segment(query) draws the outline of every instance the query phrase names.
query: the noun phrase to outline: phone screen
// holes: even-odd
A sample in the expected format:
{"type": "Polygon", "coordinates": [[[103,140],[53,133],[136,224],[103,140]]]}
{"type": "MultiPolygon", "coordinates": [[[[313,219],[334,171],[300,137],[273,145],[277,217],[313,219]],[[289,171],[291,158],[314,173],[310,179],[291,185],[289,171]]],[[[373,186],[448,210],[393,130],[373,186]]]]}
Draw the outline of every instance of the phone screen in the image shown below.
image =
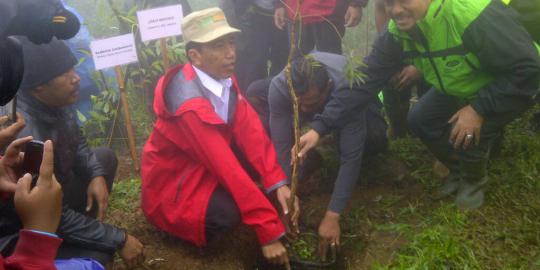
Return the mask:
{"type": "Polygon", "coordinates": [[[26,144],[25,149],[23,163],[23,173],[29,173],[33,176],[32,186],[35,186],[38,177],[43,155],[44,143],[40,141],[36,140],[32,140],[26,144]]]}
{"type": "Polygon", "coordinates": [[[16,112],[16,98],[13,98],[10,102],[3,106],[0,106],[0,115],[3,116],[8,116],[8,121],[2,125],[6,127],[16,122],[16,117],[17,119],[16,112]]]}

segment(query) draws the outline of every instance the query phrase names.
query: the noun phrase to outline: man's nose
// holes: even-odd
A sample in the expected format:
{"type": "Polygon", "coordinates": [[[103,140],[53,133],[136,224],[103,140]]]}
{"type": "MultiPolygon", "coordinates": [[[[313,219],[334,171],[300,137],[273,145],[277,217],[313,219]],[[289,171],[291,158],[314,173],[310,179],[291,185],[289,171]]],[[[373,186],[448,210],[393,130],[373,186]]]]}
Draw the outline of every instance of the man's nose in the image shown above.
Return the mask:
{"type": "Polygon", "coordinates": [[[234,44],[230,44],[228,45],[227,46],[226,57],[229,59],[235,59],[236,55],[236,51],[235,46],[234,44]]]}
{"type": "Polygon", "coordinates": [[[404,9],[403,8],[400,3],[396,3],[396,1],[393,1],[393,3],[387,5],[387,12],[391,17],[393,16],[397,16],[402,13],[404,9]]]}
{"type": "Polygon", "coordinates": [[[79,83],[81,78],[80,77],[75,71],[72,75],[72,83],[77,84],[75,83],[79,83]]]}

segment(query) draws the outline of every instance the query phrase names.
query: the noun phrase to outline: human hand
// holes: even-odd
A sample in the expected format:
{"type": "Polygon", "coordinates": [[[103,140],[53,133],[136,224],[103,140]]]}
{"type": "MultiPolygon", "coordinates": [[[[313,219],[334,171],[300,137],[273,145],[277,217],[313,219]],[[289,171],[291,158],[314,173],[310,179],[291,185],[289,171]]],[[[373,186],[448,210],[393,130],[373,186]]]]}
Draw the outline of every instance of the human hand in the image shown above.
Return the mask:
{"type": "Polygon", "coordinates": [[[7,147],[5,154],[0,160],[0,192],[6,192],[11,193],[15,192],[17,185],[17,181],[19,178],[19,174],[20,168],[23,162],[23,158],[24,156],[22,152],[26,144],[33,139],[30,135],[29,137],[21,138],[14,141],[7,147]]]}
{"type": "Polygon", "coordinates": [[[286,248],[284,246],[281,241],[278,240],[271,243],[262,246],[262,251],[263,255],[270,263],[274,264],[283,265],[285,266],[287,270],[291,269],[287,252],[286,248]]]}
{"type": "MultiPolygon", "coordinates": [[[[300,159],[300,163],[304,163],[303,162],[307,156],[307,152],[313,148],[317,146],[320,136],[315,130],[311,129],[306,133],[300,137],[299,141],[300,149],[298,152],[298,158],[300,159]]],[[[291,165],[295,158],[295,156],[294,155],[298,146],[296,144],[291,151],[291,165]]]]}
{"type": "Polygon", "coordinates": [[[105,217],[108,206],[108,200],[109,194],[105,178],[102,176],[98,176],[91,180],[88,187],[87,192],[87,202],[86,211],[89,212],[91,211],[95,200],[98,206],[98,210],[97,219],[101,221],[105,217]]]}
{"type": "MultiPolygon", "coordinates": [[[[283,210],[283,215],[287,215],[289,214],[288,203],[291,198],[291,193],[290,188],[286,185],[279,187],[276,191],[276,195],[277,199],[281,206],[283,210]]],[[[293,227],[297,229],[296,233],[299,233],[298,228],[298,220],[300,213],[300,208],[299,199],[296,195],[295,197],[294,206],[294,210],[291,215],[290,218],[290,223],[291,221],[293,227]]]]}
{"type": "MultiPolygon", "coordinates": [[[[17,113],[17,117],[16,122],[5,128],[0,130],[0,148],[3,148],[15,139],[20,131],[25,127],[25,121],[23,117],[20,113],[17,113]]],[[[9,120],[8,116],[1,116],[0,119],[0,125],[4,124],[9,120]]]]}
{"type": "Polygon", "coordinates": [[[340,216],[339,214],[328,210],[325,215],[319,226],[318,232],[319,236],[319,252],[320,258],[324,261],[326,261],[328,253],[328,248],[329,246],[331,251],[334,258],[336,253],[340,245],[340,226],[339,222],[340,216]]]}
{"type": "Polygon", "coordinates": [[[275,9],[274,16],[274,21],[275,25],[278,29],[283,30],[286,24],[286,12],[285,7],[279,7],[275,9]]]}
{"type": "Polygon", "coordinates": [[[454,149],[459,149],[460,147],[465,150],[474,142],[477,146],[479,144],[480,140],[481,129],[483,124],[484,118],[476,112],[472,106],[467,105],[454,114],[448,122],[453,125],[450,135],[449,142],[454,145],[454,149]]]}
{"type": "Polygon", "coordinates": [[[128,234],[126,236],[126,241],[121,250],[120,248],[119,254],[122,259],[128,268],[133,268],[143,263],[145,258],[144,253],[144,247],[142,243],[136,238],[128,234]]]}
{"type": "Polygon", "coordinates": [[[23,224],[24,229],[35,230],[52,233],[55,233],[60,221],[62,209],[62,190],[61,186],[57,181],[53,173],[54,169],[54,158],[52,141],[45,141],[43,157],[41,165],[39,177],[36,186],[31,188],[32,176],[27,173],[19,180],[15,194],[14,201],[16,211],[23,224]]]}
{"type": "Polygon", "coordinates": [[[411,65],[407,65],[409,66],[404,67],[401,71],[392,78],[392,83],[394,86],[398,91],[402,91],[408,89],[422,77],[422,74],[417,70],[415,66],[411,65]]]}
{"type": "Polygon", "coordinates": [[[348,27],[352,27],[356,26],[361,22],[363,9],[361,6],[357,6],[349,5],[345,15],[345,26],[348,27]]]}

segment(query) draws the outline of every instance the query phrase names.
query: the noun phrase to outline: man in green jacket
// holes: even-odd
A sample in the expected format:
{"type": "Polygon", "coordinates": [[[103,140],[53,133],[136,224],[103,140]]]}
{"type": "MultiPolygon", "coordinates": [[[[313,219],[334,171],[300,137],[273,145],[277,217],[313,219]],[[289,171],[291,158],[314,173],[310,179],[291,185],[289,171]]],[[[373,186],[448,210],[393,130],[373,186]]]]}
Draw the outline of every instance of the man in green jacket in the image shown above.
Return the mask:
{"type": "Polygon", "coordinates": [[[456,202],[461,209],[474,209],[480,207],[484,200],[483,188],[487,181],[487,166],[493,141],[502,134],[504,126],[519,116],[533,104],[533,97],[537,94],[540,78],[540,60],[538,48],[519,21],[515,12],[499,0],[384,0],[385,9],[391,18],[386,31],[378,37],[370,54],[366,59],[367,67],[362,70],[369,76],[363,86],[364,94],[356,101],[358,105],[365,107],[392,76],[405,64],[411,64],[421,71],[426,81],[434,87],[425,94],[410,112],[408,118],[410,128],[438,159],[451,170],[445,184],[439,190],[441,195],[451,195],[457,193],[456,202]]]}

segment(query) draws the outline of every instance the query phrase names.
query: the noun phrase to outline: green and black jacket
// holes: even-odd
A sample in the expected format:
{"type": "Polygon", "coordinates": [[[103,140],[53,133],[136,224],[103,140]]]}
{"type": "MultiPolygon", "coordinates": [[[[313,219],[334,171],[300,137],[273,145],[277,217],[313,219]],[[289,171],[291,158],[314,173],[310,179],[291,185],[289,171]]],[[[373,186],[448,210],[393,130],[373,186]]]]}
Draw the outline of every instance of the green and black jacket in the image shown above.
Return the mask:
{"type": "Polygon", "coordinates": [[[531,35],[535,41],[535,42],[540,43],[540,0],[504,0],[502,1],[510,6],[519,13],[519,20],[531,35]]]}
{"type": "MultiPolygon", "coordinates": [[[[379,36],[366,60],[367,67],[362,70],[369,76],[363,87],[366,92],[365,99],[374,98],[378,89],[382,89],[392,76],[406,63],[414,64],[423,74],[425,79],[437,89],[448,95],[455,96],[471,104],[476,111],[484,116],[496,113],[504,113],[518,107],[529,106],[537,92],[540,80],[540,51],[518,19],[517,13],[499,0],[433,0],[424,18],[416,23],[416,27],[407,33],[399,31],[392,21],[388,24],[388,30],[379,36]]],[[[365,104],[364,100],[358,102],[365,104]]]]}

